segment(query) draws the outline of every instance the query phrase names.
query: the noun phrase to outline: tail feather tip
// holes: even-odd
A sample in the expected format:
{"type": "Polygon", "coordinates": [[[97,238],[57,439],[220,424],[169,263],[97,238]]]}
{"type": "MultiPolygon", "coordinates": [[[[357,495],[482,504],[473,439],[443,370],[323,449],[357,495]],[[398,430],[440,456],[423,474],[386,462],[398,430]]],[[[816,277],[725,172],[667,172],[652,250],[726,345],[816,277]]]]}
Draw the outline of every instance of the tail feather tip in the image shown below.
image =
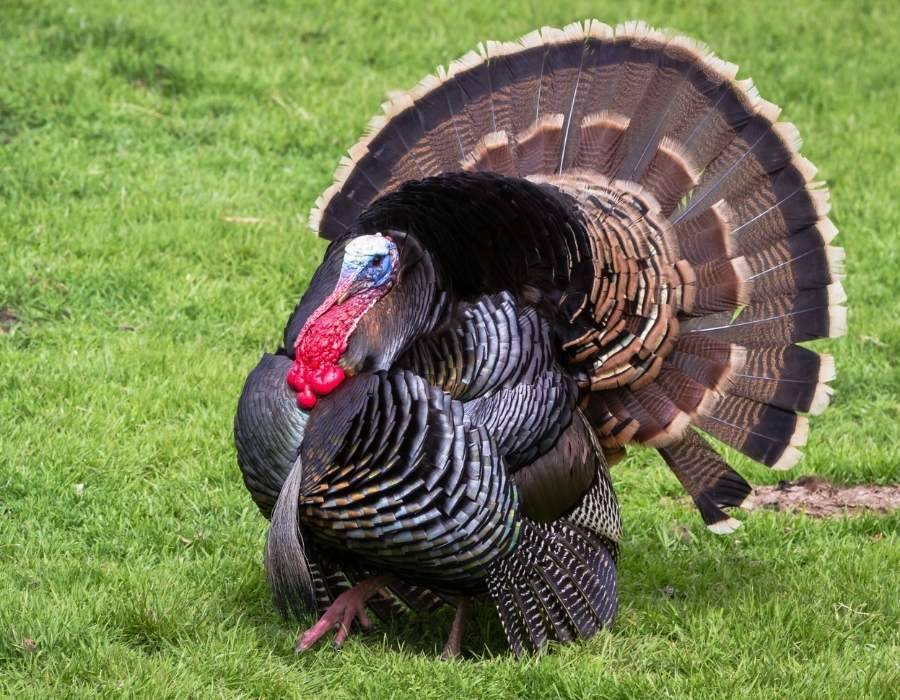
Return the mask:
{"type": "Polygon", "coordinates": [[[729,518],[713,523],[707,525],[707,529],[718,535],[725,535],[730,534],[737,530],[742,524],[740,521],[730,516],[729,518]]]}
{"type": "Polygon", "coordinates": [[[773,464],[771,468],[776,471],[786,471],[792,469],[802,458],[803,454],[799,449],[789,444],[777,461],[773,464]]]}

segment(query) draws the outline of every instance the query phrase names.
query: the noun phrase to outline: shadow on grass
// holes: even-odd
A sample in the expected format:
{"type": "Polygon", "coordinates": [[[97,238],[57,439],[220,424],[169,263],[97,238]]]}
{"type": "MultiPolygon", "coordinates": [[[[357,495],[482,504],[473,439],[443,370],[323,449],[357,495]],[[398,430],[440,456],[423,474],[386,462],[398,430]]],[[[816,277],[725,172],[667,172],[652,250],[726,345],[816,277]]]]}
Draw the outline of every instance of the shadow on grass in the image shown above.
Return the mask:
{"type": "MultiPolygon", "coordinates": [[[[777,572],[763,562],[739,552],[723,551],[714,554],[705,546],[685,547],[673,552],[658,545],[652,550],[642,543],[633,543],[639,553],[620,569],[620,603],[625,613],[611,631],[612,635],[622,634],[633,622],[635,615],[663,628],[673,615],[673,609],[682,617],[701,617],[712,607],[725,607],[742,597],[756,598],[761,592],[770,592],[779,588],[782,583],[777,572]]],[[[395,653],[410,654],[431,660],[438,657],[449,633],[454,613],[453,608],[448,605],[430,613],[414,613],[380,621],[373,615],[374,629],[366,634],[357,628],[350,638],[367,645],[382,647],[395,653]]],[[[279,616],[270,599],[265,580],[263,576],[248,585],[230,603],[244,611],[257,630],[259,639],[269,641],[272,646],[267,650],[283,658],[293,658],[293,637],[315,623],[313,615],[300,622],[287,621],[279,616]],[[289,635],[273,634],[273,630],[279,630],[289,635]]],[[[494,606],[486,599],[477,602],[463,638],[463,660],[482,661],[511,654],[494,606]]],[[[333,635],[329,634],[316,648],[327,648],[333,635]]],[[[542,653],[555,654],[558,646],[552,644],[542,653]]]]}

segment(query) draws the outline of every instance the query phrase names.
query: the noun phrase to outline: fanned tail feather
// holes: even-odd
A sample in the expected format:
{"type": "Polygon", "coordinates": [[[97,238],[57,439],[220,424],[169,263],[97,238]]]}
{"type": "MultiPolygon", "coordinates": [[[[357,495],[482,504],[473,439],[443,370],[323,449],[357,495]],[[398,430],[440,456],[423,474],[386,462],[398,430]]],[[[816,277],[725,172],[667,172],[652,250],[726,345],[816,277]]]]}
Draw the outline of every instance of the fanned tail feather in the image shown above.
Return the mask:
{"type": "Polygon", "coordinates": [[[723,507],[739,507],[745,504],[753,488],[719,456],[701,437],[691,429],[682,441],[672,446],[660,449],[660,453],[694,501],[707,527],[717,534],[727,534],[739,527],[740,522],[724,511],[723,507]]]}
{"type": "MultiPolygon", "coordinates": [[[[808,428],[804,413],[819,413],[829,404],[834,362],[796,344],[845,333],[847,320],[842,286],[844,250],[831,244],[837,232],[829,217],[828,191],[816,179],[816,168],[799,154],[800,138],[795,126],[778,121],[781,109],[761,97],[751,80],[736,80],[738,69],[693,40],[632,21],[614,28],[592,21],[556,29],[544,28],[512,43],[488,43],[391,101],[343,163],[334,186],[319,201],[310,222],[325,238],[337,238],[379,196],[397,188],[407,179],[456,171],[495,173],[557,188],[576,201],[588,223],[593,268],[583,265],[559,306],[571,325],[559,333],[570,367],[585,395],[582,403],[606,450],[617,451],[632,441],[656,446],[694,498],[706,522],[724,532],[721,508],[737,500],[746,485],[695,432],[696,427],[772,468],[787,468],[799,459],[808,428]],[[697,474],[718,474],[734,492],[704,491],[694,480],[697,474]]],[[[550,622],[542,633],[557,639],[556,625],[550,622]]],[[[535,643],[525,626],[519,645],[535,643]]],[[[510,249],[519,253],[517,239],[509,238],[510,249]]]]}

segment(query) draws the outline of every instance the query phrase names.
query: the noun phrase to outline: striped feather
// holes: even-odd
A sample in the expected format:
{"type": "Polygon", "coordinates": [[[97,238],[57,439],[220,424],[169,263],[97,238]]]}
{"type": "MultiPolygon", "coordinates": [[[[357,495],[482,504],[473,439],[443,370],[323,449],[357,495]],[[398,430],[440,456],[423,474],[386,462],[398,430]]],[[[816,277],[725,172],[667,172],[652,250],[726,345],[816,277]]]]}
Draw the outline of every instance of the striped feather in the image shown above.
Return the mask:
{"type": "Polygon", "coordinates": [[[494,564],[488,579],[489,594],[497,609],[512,650],[519,655],[530,649],[539,650],[550,640],[567,641],[574,637],[589,638],[600,629],[611,625],[617,609],[615,561],[607,545],[579,528],[558,520],[555,524],[543,526],[526,522],[518,548],[508,556],[494,564]]]}

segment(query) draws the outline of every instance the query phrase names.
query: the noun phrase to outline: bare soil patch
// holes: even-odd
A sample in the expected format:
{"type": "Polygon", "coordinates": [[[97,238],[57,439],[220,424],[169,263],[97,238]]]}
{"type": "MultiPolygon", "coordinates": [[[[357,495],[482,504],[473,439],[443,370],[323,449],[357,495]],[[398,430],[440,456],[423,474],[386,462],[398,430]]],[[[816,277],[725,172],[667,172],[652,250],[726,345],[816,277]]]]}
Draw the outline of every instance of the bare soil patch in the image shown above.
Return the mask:
{"type": "Polygon", "coordinates": [[[8,333],[11,329],[19,320],[16,314],[12,309],[4,307],[0,307],[0,334],[8,333]]]}
{"type": "Polygon", "coordinates": [[[872,512],[884,514],[897,510],[900,505],[900,485],[873,485],[835,486],[820,477],[812,476],[803,476],[794,482],[782,481],[778,485],[757,487],[754,492],[754,501],[756,505],[783,511],[803,512],[814,517],[832,517],[847,514],[859,514],[863,512],[872,512]]]}

